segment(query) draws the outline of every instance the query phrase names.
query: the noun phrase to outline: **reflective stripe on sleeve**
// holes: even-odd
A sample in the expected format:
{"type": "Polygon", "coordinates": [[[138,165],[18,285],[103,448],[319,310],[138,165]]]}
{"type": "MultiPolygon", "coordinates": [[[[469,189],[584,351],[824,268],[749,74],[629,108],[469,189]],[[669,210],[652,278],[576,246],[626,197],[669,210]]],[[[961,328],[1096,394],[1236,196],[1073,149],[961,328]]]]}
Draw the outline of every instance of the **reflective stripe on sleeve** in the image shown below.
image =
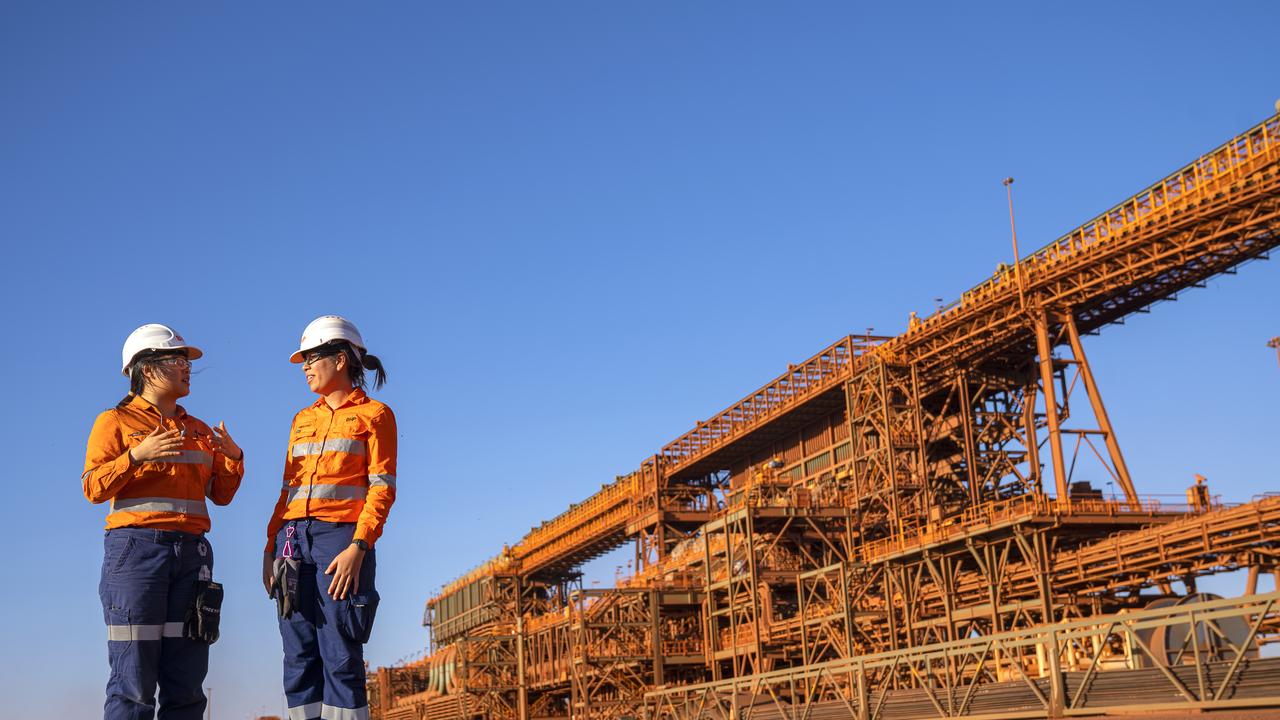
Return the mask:
{"type": "Polygon", "coordinates": [[[321,720],[368,720],[368,706],[354,709],[340,708],[324,704],[320,713],[321,720]]]}
{"type": "Polygon", "coordinates": [[[320,714],[322,710],[322,702],[314,702],[306,705],[288,708],[288,712],[289,720],[309,720],[320,714]]]}
{"type": "Polygon", "coordinates": [[[195,450],[182,450],[178,456],[160,459],[160,462],[167,462],[179,464],[192,464],[205,465],[212,468],[213,463],[213,459],[211,455],[203,451],[195,450]]]}
{"type": "Polygon", "coordinates": [[[382,486],[395,488],[396,484],[396,476],[393,474],[370,474],[368,477],[368,483],[370,487],[382,486]]]}
{"type": "Polygon", "coordinates": [[[366,455],[366,443],[360,440],[347,438],[330,438],[322,443],[314,442],[297,443],[292,446],[291,453],[292,457],[299,457],[313,455],[318,455],[324,452],[341,452],[356,455],[366,455]]]}
{"type": "Polygon", "coordinates": [[[116,498],[112,500],[112,512],[128,511],[133,512],[169,512],[208,517],[208,511],[204,499],[197,500],[181,499],[161,497],[139,497],[137,498],[116,498]]]}
{"type": "Polygon", "coordinates": [[[183,622],[167,622],[162,624],[112,625],[107,625],[109,641],[152,641],[159,640],[163,637],[168,638],[183,638],[183,622]]]}
{"type": "Polygon", "coordinates": [[[289,488],[287,502],[291,503],[297,500],[310,498],[315,499],[337,499],[341,500],[364,499],[367,494],[367,488],[359,486],[321,484],[319,485],[308,485],[289,488]]]}

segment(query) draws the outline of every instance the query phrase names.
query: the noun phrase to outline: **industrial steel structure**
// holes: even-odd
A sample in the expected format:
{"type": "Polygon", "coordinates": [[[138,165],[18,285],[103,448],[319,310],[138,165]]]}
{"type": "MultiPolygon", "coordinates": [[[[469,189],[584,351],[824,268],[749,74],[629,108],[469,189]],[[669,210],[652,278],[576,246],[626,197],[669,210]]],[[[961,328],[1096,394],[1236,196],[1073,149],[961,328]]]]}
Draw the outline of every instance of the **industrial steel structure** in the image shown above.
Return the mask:
{"type": "Polygon", "coordinates": [[[434,650],[422,660],[370,674],[373,716],[387,720],[528,720],[536,718],[693,720],[970,717],[1038,717],[1096,713],[1132,705],[1207,708],[1280,704],[1280,662],[1258,651],[1280,628],[1280,594],[1258,594],[1258,579],[1280,564],[1280,495],[1231,506],[1216,500],[1200,477],[1175,504],[1141,496],[1130,473],[1081,339],[1280,246],[1280,119],[1275,115],[983,282],[896,337],[846,336],[668,444],[642,463],[451,584],[427,604],[434,650]],[[634,546],[633,573],[608,590],[582,586],[582,563],[628,543],[634,546]],[[1247,567],[1248,595],[1226,601],[1196,591],[1196,577],[1247,567]]]}

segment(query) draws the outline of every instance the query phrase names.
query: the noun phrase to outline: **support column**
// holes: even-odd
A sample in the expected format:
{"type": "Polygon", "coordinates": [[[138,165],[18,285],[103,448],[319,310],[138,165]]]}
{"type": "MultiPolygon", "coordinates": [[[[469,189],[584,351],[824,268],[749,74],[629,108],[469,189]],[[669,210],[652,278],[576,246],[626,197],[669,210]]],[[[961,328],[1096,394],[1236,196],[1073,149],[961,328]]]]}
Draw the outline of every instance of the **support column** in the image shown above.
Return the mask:
{"type": "Polygon", "coordinates": [[[1052,347],[1048,332],[1048,319],[1043,308],[1034,315],[1034,321],[1040,376],[1045,405],[1057,497],[1061,500],[1066,500],[1068,495],[1066,474],[1056,393],[1054,386],[1054,373],[1052,347]]]}
{"type": "Polygon", "coordinates": [[[526,678],[525,638],[523,618],[523,594],[525,590],[524,584],[518,576],[515,580],[515,610],[516,614],[515,633],[517,672],[517,720],[528,720],[528,690],[526,678]]]}
{"type": "MultiPolygon", "coordinates": [[[[1057,621],[1051,586],[1052,560],[1047,538],[1042,531],[1033,535],[1032,546],[1036,555],[1036,563],[1039,567],[1037,582],[1041,597],[1045,624],[1051,626],[1057,621]]],[[[1064,717],[1066,700],[1067,693],[1056,633],[1050,632],[1045,635],[1050,677],[1050,698],[1049,717],[1054,718],[1064,717]]]]}
{"type": "Polygon", "coordinates": [[[1138,497],[1120,448],[1080,340],[1073,313],[1067,312],[1065,320],[1073,355],[1078,364],[1080,375],[1090,400],[1094,415],[1104,436],[1105,442],[1124,494],[1129,503],[1136,506],[1138,497]]]}
{"type": "Polygon", "coordinates": [[[517,702],[517,720],[529,720],[528,711],[528,691],[526,677],[525,638],[523,616],[517,616],[516,626],[517,674],[518,681],[517,702]]]}

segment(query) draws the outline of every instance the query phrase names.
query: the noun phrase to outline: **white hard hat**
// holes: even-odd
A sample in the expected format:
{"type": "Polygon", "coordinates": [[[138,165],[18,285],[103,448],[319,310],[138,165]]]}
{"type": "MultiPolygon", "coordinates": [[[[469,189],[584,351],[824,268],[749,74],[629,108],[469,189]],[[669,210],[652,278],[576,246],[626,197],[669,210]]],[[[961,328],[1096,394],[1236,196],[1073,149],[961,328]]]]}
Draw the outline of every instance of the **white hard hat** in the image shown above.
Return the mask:
{"type": "Polygon", "coordinates": [[[168,326],[161,324],[146,324],[136,329],[126,338],[122,351],[122,374],[128,376],[129,367],[137,354],[146,350],[185,350],[188,359],[193,360],[200,358],[203,354],[201,350],[188,344],[181,335],[168,326]]]}
{"type": "Polygon", "coordinates": [[[332,341],[346,341],[363,352],[367,350],[363,340],[356,326],[347,319],[334,315],[326,315],[317,318],[307,325],[302,336],[299,349],[290,356],[290,363],[302,363],[304,353],[332,341]]]}

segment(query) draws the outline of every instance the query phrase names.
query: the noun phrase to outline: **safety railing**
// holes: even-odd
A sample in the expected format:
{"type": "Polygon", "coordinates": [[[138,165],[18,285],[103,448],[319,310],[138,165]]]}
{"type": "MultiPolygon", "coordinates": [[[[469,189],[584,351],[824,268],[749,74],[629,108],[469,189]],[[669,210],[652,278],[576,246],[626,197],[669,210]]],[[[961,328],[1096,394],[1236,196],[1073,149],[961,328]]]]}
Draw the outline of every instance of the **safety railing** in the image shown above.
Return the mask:
{"type": "Polygon", "coordinates": [[[637,495],[640,485],[638,472],[621,477],[610,483],[584,501],[573,505],[563,513],[533,529],[518,543],[513,547],[513,554],[520,559],[524,559],[542,546],[562,537],[569,531],[614,508],[620,503],[632,500],[637,495]]]}
{"type": "Polygon", "coordinates": [[[698,423],[696,427],[663,447],[658,456],[671,465],[669,472],[676,472],[713,450],[747,433],[803,401],[828,389],[849,375],[854,359],[872,344],[875,340],[847,336],[798,365],[792,365],[788,371],[760,389],[708,420],[698,423]]]}
{"type": "Polygon", "coordinates": [[[915,336],[969,306],[997,295],[1005,297],[1016,288],[1018,272],[1022,273],[1024,283],[1034,278],[1043,270],[1098,244],[1119,236],[1159,215],[1173,212],[1196,200],[1215,194],[1264,163],[1280,159],[1280,114],[1269,118],[1075,229],[1031,253],[1015,266],[1002,265],[992,276],[963,293],[960,299],[945,306],[908,329],[901,338],[915,336]]]}
{"type": "Polygon", "coordinates": [[[1280,155],[1280,114],[1264,121],[1083,225],[1031,254],[1024,262],[1031,266],[1052,263],[1096,243],[1116,237],[1149,219],[1152,215],[1178,209],[1190,201],[1221,190],[1223,186],[1241,179],[1260,160],[1271,160],[1280,155]]]}
{"type": "Polygon", "coordinates": [[[1064,500],[1037,493],[1032,493],[968,508],[964,512],[938,522],[921,526],[904,528],[902,532],[889,537],[867,542],[859,549],[864,562],[873,562],[899,553],[945,542],[977,533],[1004,522],[1041,515],[1059,517],[1125,517],[1187,514],[1194,510],[1189,505],[1175,503],[1165,503],[1155,498],[1143,498],[1136,502],[1095,498],[1073,498],[1064,500]]]}
{"type": "Polygon", "coordinates": [[[662,642],[662,651],[665,656],[682,656],[701,655],[703,651],[703,642],[701,638],[693,639],[664,639],[662,642]]]}
{"type": "Polygon", "coordinates": [[[433,605],[437,603],[443,598],[453,594],[476,581],[499,573],[512,571],[513,567],[513,558],[508,555],[500,555],[484,562],[468,571],[456,579],[444,585],[439,593],[428,602],[433,605]]]}

